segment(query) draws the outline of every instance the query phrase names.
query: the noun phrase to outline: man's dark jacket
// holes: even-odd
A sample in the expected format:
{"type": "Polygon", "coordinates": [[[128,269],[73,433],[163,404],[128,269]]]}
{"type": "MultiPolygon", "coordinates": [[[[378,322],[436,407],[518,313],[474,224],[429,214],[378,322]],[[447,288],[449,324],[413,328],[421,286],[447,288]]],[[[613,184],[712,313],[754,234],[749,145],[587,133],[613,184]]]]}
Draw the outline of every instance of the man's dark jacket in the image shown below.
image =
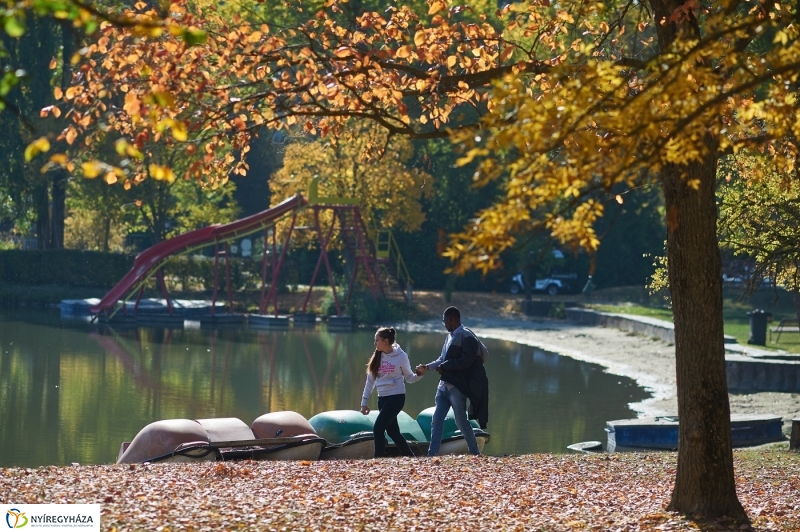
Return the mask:
{"type": "Polygon", "coordinates": [[[468,418],[477,420],[481,429],[486,429],[488,422],[488,379],[480,352],[478,341],[472,334],[466,331],[454,337],[445,355],[445,361],[438,367],[442,370],[440,379],[453,385],[465,396],[469,399],[468,418]]]}

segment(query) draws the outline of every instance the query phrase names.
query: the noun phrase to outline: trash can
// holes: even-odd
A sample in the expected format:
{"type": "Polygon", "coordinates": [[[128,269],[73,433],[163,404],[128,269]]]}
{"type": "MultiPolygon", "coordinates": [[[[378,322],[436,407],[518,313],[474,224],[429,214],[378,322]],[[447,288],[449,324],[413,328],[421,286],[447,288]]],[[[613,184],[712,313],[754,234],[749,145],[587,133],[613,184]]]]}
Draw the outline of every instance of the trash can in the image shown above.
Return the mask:
{"type": "Polygon", "coordinates": [[[747,344],[766,346],[767,324],[768,320],[772,315],[762,310],[757,309],[747,313],[750,323],[750,337],[747,344]]]}

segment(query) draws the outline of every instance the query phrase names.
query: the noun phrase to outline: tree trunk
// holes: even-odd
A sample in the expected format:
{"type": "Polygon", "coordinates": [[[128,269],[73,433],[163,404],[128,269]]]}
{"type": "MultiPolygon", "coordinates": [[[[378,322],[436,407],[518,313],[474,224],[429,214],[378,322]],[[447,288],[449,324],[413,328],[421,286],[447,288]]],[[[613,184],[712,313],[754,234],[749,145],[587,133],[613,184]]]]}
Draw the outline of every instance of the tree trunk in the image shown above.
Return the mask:
{"type": "Polygon", "coordinates": [[[33,191],[33,197],[36,214],[36,227],[37,249],[50,249],[50,213],[49,192],[47,182],[43,180],[37,184],[33,191]]]}
{"type": "Polygon", "coordinates": [[[799,325],[800,323],[800,290],[794,289],[796,290],[791,290],[791,293],[795,311],[795,315],[798,320],[799,325]]]}
{"type": "MultiPolygon", "coordinates": [[[[51,248],[56,249],[64,249],[64,223],[66,215],[66,190],[69,173],[66,169],[58,168],[52,172],[52,182],[51,241],[51,248]]],[[[66,91],[72,80],[72,66],[70,60],[74,51],[75,34],[71,23],[64,23],[60,25],[62,53],[62,73],[60,84],[62,91],[66,91]]],[[[67,148],[63,145],[62,149],[67,148]]]]}
{"type": "Polygon", "coordinates": [[[103,252],[109,252],[110,228],[111,224],[111,220],[110,216],[106,216],[104,220],[104,227],[103,248],[103,252]]]}
{"type": "Polygon", "coordinates": [[[675,484],[669,508],[687,515],[711,518],[726,516],[737,519],[748,519],[736,495],[733,467],[730,413],[726,376],[723,333],[721,261],[717,240],[715,187],[716,161],[714,142],[707,139],[711,152],[702,163],[679,168],[669,167],[662,172],[661,179],[667,212],[669,281],[674,317],[679,426],[678,464],[675,484]],[[695,190],[686,185],[686,177],[700,179],[699,189],[695,190]]]}
{"type": "Polygon", "coordinates": [[[52,249],[63,249],[64,245],[64,231],[66,188],[68,176],[68,172],[64,169],[58,168],[51,173],[53,174],[52,201],[51,235],[50,236],[52,249]]]}
{"type": "MultiPolygon", "coordinates": [[[[736,494],[733,466],[730,412],[725,365],[722,302],[722,274],[716,227],[717,209],[715,194],[718,144],[711,136],[696,141],[704,144],[708,154],[702,161],[679,167],[669,166],[662,169],[660,177],[667,215],[667,243],[668,273],[674,320],[679,426],[678,461],[675,484],[668,509],[693,517],[712,518],[726,516],[739,520],[747,520],[747,516],[736,494]],[[687,179],[699,179],[699,188],[695,190],[687,185],[687,179]]],[[[660,51],[667,54],[676,41],[701,38],[700,26],[692,11],[678,21],[671,16],[683,5],[683,0],[650,0],[660,51]]]]}

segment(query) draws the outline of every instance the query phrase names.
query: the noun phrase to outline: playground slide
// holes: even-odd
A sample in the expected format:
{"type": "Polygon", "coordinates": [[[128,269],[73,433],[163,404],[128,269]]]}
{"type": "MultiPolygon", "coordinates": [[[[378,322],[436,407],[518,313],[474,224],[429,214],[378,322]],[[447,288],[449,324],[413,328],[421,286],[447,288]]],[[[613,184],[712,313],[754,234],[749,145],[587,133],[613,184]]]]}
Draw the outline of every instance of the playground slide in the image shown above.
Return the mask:
{"type": "Polygon", "coordinates": [[[181,254],[208,244],[226,242],[258,231],[270,225],[283,216],[305,206],[307,200],[298,194],[267,210],[227,224],[217,224],[185,233],[152,246],[136,256],[133,267],[103,298],[98,304],[88,307],[91,314],[113,309],[115,305],[133,291],[172,255],[181,254]]]}

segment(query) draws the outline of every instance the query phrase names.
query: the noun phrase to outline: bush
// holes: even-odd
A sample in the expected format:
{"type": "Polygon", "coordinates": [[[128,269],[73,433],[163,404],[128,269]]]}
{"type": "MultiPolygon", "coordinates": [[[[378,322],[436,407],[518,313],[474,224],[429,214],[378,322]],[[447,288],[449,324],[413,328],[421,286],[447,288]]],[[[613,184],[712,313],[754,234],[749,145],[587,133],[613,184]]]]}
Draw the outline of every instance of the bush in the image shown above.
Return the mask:
{"type": "MultiPolygon", "coordinates": [[[[41,285],[50,285],[70,287],[97,287],[110,289],[133,267],[134,255],[77,250],[0,250],[0,281],[8,284],[41,285]]],[[[170,258],[164,268],[170,290],[177,288],[176,281],[182,291],[213,290],[214,268],[214,259],[201,256],[179,256],[170,258]]],[[[232,289],[237,290],[260,288],[261,261],[236,258],[231,258],[230,264],[232,289]]],[[[225,260],[221,257],[218,265],[219,287],[225,289],[225,260]]]]}
{"type": "Polygon", "coordinates": [[[404,302],[387,299],[374,300],[369,292],[364,291],[354,293],[349,303],[347,311],[356,323],[392,326],[402,321],[411,321],[426,317],[424,312],[417,306],[410,306],[404,302]]]}

